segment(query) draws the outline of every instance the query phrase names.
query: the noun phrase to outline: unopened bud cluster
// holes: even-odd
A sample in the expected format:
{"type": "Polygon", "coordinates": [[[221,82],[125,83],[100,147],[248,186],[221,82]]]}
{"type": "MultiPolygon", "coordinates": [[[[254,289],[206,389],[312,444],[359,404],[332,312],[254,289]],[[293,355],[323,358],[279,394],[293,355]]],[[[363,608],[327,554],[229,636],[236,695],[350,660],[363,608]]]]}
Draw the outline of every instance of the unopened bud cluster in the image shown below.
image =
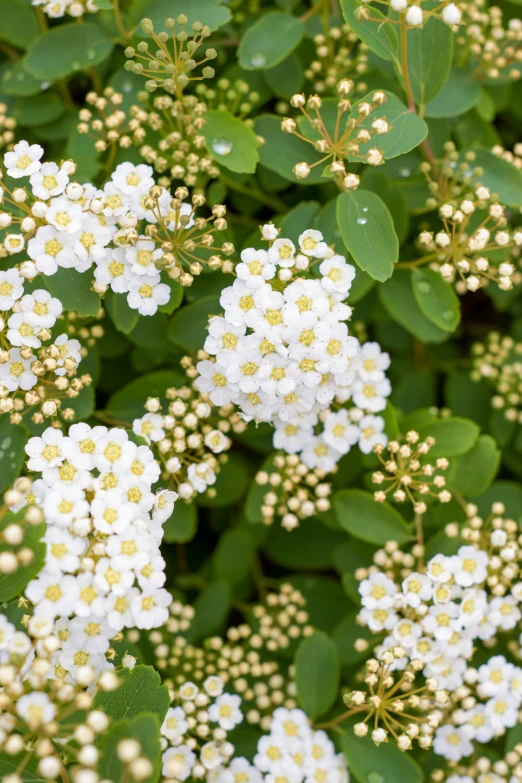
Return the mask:
{"type": "Polygon", "coordinates": [[[509,336],[501,336],[496,330],[488,333],[484,341],[472,345],[472,370],[470,376],[474,382],[485,381],[492,389],[491,406],[496,411],[501,411],[509,422],[522,423],[522,344],[509,336]]]}
{"type": "Polygon", "coordinates": [[[447,479],[441,474],[447,470],[449,463],[446,458],[438,457],[433,464],[426,461],[426,457],[436,441],[432,436],[420,441],[418,432],[410,431],[402,444],[398,441],[389,442],[387,448],[376,444],[374,451],[384,469],[373,473],[372,482],[383,488],[374,492],[374,497],[377,502],[384,502],[390,496],[397,502],[401,503],[408,500],[412,503],[416,514],[425,514],[428,508],[425,497],[437,498],[442,504],[451,501],[451,493],[445,488],[447,479]]]}
{"type": "Polygon", "coordinates": [[[324,171],[326,175],[336,180],[343,189],[355,190],[359,184],[359,176],[346,170],[346,159],[375,166],[385,163],[384,154],[376,139],[391,130],[386,118],[386,111],[384,107],[388,96],[382,91],[376,91],[353,105],[347,97],[354,90],[354,83],[348,79],[341,79],[336,88],[339,97],[335,124],[325,120],[321,114],[322,100],[317,94],[307,98],[303,93],[292,96],[290,104],[301,111],[303,117],[297,122],[292,118],[285,118],[281,125],[283,132],[295,135],[312,146],[321,158],[310,164],[305,161],[300,162],[292,169],[297,179],[306,179],[314,167],[325,164],[324,171]]]}

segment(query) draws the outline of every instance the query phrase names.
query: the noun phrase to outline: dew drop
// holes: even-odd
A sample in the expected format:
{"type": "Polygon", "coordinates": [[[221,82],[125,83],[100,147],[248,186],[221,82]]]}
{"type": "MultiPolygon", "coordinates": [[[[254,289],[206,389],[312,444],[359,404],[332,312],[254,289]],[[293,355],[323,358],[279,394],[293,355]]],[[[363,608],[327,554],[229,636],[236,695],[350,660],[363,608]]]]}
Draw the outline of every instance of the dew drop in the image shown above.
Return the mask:
{"type": "Polygon", "coordinates": [[[0,444],[0,446],[2,449],[6,449],[10,447],[12,443],[12,439],[9,437],[5,437],[0,444]]]}
{"type": "Polygon", "coordinates": [[[255,67],[256,68],[261,68],[265,66],[266,62],[266,57],[262,53],[258,53],[251,56],[251,65],[255,67]]]}
{"type": "Polygon", "coordinates": [[[48,89],[51,85],[51,82],[49,81],[45,81],[40,84],[40,87],[43,92],[44,91],[48,89]]]}
{"type": "Polygon", "coordinates": [[[88,60],[94,60],[96,57],[96,50],[92,48],[88,48],[90,49],[87,49],[86,54],[88,60]]]}
{"type": "Polygon", "coordinates": [[[385,780],[382,774],[376,771],[371,771],[368,775],[368,783],[385,783],[385,780]]]}
{"type": "Polygon", "coordinates": [[[224,156],[230,154],[233,148],[233,143],[227,139],[223,138],[217,138],[212,143],[212,150],[218,155],[224,156]]]}
{"type": "Polygon", "coordinates": [[[72,65],[72,69],[76,71],[80,70],[82,66],[80,65],[82,64],[77,61],[73,61],[72,65]]]}
{"type": "Polygon", "coordinates": [[[442,317],[444,320],[449,322],[453,320],[453,312],[449,310],[442,312],[442,317]]]}
{"type": "Polygon", "coordinates": [[[430,293],[431,291],[431,284],[425,281],[418,281],[417,286],[418,290],[423,293],[430,293]]]}
{"type": "Polygon", "coordinates": [[[365,225],[367,223],[367,219],[363,217],[359,217],[358,219],[357,217],[357,223],[361,225],[365,225]]]}
{"type": "Polygon", "coordinates": [[[406,168],[403,168],[399,170],[399,173],[401,177],[405,178],[409,177],[411,173],[410,169],[406,168]]]}
{"type": "Polygon", "coordinates": [[[368,212],[368,207],[363,207],[362,210],[364,212],[368,212]]]}
{"type": "Polygon", "coordinates": [[[25,78],[25,74],[22,72],[18,72],[15,77],[18,82],[20,82],[24,80],[25,78]]]}
{"type": "Polygon", "coordinates": [[[133,87],[132,82],[128,81],[125,81],[122,85],[122,91],[126,94],[128,94],[132,92],[133,87]]]}

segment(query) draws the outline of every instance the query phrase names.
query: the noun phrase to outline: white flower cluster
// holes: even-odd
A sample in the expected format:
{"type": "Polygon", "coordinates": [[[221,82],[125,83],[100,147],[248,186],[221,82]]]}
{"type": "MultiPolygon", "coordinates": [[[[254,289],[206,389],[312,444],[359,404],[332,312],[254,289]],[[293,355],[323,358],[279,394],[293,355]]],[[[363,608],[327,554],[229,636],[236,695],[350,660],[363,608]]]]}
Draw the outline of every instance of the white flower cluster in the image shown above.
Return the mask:
{"type": "MultiPolygon", "coordinates": [[[[149,398],[145,406],[148,412],[144,416],[133,420],[133,430],[135,434],[146,439],[155,453],[163,471],[162,475],[176,491],[183,500],[190,501],[196,494],[205,493],[214,484],[221,466],[219,455],[225,455],[232,445],[230,438],[224,433],[232,428],[222,409],[217,411],[191,384],[183,387],[166,389],[165,396],[170,400],[167,413],[162,413],[159,398],[149,398]]],[[[190,362],[189,371],[194,369],[190,362]]]]}
{"type": "Polygon", "coordinates": [[[257,752],[251,765],[244,757],[235,757],[227,768],[218,771],[214,783],[235,783],[241,781],[251,783],[289,783],[348,783],[349,775],[343,754],[336,752],[332,742],[324,731],[314,731],[306,714],[300,709],[279,708],[274,711],[268,734],[261,737],[257,746],[257,752]]]}
{"type": "Polygon", "coordinates": [[[209,772],[215,773],[228,762],[234,751],[233,745],[227,741],[227,733],[242,722],[241,697],[235,694],[224,693],[224,682],[218,675],[206,677],[201,690],[193,682],[185,682],[178,691],[179,706],[169,708],[161,728],[163,752],[162,759],[163,764],[162,773],[167,780],[185,781],[188,777],[205,778],[209,772]],[[216,724],[213,729],[209,724],[216,724]]]}
{"type": "Polygon", "coordinates": [[[47,16],[52,19],[57,18],[61,18],[67,14],[74,18],[78,18],[82,16],[86,13],[96,13],[99,9],[94,0],[32,0],[32,6],[42,6],[42,9],[47,16]]]}
{"type": "MultiPolygon", "coordinates": [[[[404,14],[404,20],[409,27],[420,27],[433,13],[432,9],[423,9],[422,4],[423,0],[417,0],[417,2],[409,2],[409,0],[389,0],[389,5],[391,9],[397,13],[404,14]]],[[[438,7],[436,15],[449,26],[460,25],[462,17],[462,12],[458,6],[453,2],[448,2],[438,7]]],[[[362,0],[366,3],[370,3],[372,0],[362,0]]],[[[362,13],[362,19],[366,18],[362,13]]]]}
{"type": "MultiPolygon", "coordinates": [[[[13,255],[26,251],[30,260],[20,263],[20,274],[32,280],[37,274],[54,275],[59,268],[72,268],[82,273],[94,266],[95,289],[102,293],[110,287],[114,292],[127,294],[127,304],[143,315],[153,315],[161,305],[170,301],[170,287],[161,281],[159,268],[155,264],[163,254],[152,239],[140,234],[132,245],[127,243],[128,234],[135,231],[141,220],[153,225],[161,218],[170,218],[173,227],[180,217],[193,211],[188,203],[175,212],[170,207],[172,197],[166,189],[160,188],[161,195],[157,201],[158,213],[149,207],[149,191],[154,185],[153,168],[145,164],[121,163],[101,190],[90,184],[81,185],[70,180],[76,165],[71,161],[65,161],[61,167],[52,162],[42,163],[43,148],[36,144],[29,145],[27,141],[21,141],[3,157],[7,175],[17,180],[28,176],[33,200],[26,217],[20,221],[21,233],[7,233],[3,243],[6,252],[13,255]],[[30,237],[26,243],[25,233],[30,237]]],[[[25,204],[29,199],[25,188],[15,188],[11,194],[14,201],[25,204]]],[[[0,215],[0,227],[7,228],[14,222],[11,214],[3,211],[0,215]]],[[[191,217],[184,227],[192,226],[191,217]]]]}
{"type": "MultiPolygon", "coordinates": [[[[51,339],[51,331],[63,309],[60,301],[44,289],[38,289],[24,295],[24,281],[16,267],[4,271],[0,271],[0,334],[5,340],[4,345],[7,349],[0,364],[0,392],[3,399],[11,392],[32,390],[38,381],[38,376],[34,371],[35,358],[31,351],[27,352],[23,348],[37,349],[51,339]]],[[[71,339],[63,332],[54,341],[56,358],[53,371],[56,376],[64,376],[72,367],[76,367],[81,361],[80,346],[79,340],[71,339]]]]}
{"type": "Polygon", "coordinates": [[[148,447],[133,444],[124,430],[80,423],[70,427],[68,437],[55,428],[47,428],[40,437],[31,437],[26,446],[29,470],[41,473],[41,478],[34,481],[25,502],[34,502],[42,508],[47,524],[44,540],[47,549],[44,566],[36,578],[29,582],[24,594],[34,603],[34,616],[46,627],[52,627],[62,642],[61,650],[54,656],[59,675],[75,677],[79,669],[88,666],[98,672],[109,666],[105,656],[112,638],[125,627],[148,629],[162,625],[167,619],[171,596],[162,586],[165,581],[165,563],[158,548],[163,534],[162,525],[172,512],[176,494],[165,490],[153,495],[151,487],[159,478],[159,467],[148,447]]]}
{"type": "Polygon", "coordinates": [[[389,365],[389,356],[375,343],[360,344],[348,331],[345,321],[351,316],[351,309],[345,302],[356,270],[325,243],[321,232],[309,228],[299,236],[298,249],[290,239],[278,238],[278,231],[271,223],[262,227],[262,236],[269,241],[269,250],[249,248],[242,251],[233,285],[223,290],[220,301],[225,315],[211,318],[204,350],[215,359],[202,361],[196,366],[201,376],[194,382],[198,389],[209,394],[211,401],[218,406],[231,402],[238,405],[246,419],[273,423],[276,429],[274,444],[290,453],[299,453],[307,467],[331,470],[341,456],[357,443],[369,451],[375,442],[386,443],[383,419],[374,415],[384,409],[392,387],[384,374],[389,365]],[[341,403],[351,400],[358,407],[333,413],[327,410],[334,400],[341,403]],[[325,431],[316,437],[313,431],[321,418],[325,431]],[[317,263],[320,276],[314,278],[307,270],[317,263]]]}
{"type": "Polygon", "coordinates": [[[472,741],[488,742],[495,736],[517,723],[519,709],[522,703],[522,669],[506,662],[503,656],[496,656],[477,670],[468,668],[476,643],[493,641],[497,633],[515,629],[521,620],[522,582],[517,581],[516,548],[502,529],[494,529],[490,536],[490,551],[470,545],[461,546],[455,556],[437,554],[428,562],[424,573],[412,572],[399,584],[381,571],[372,573],[360,583],[359,590],[363,607],[359,615],[361,622],[375,632],[389,632],[376,652],[398,647],[404,650],[404,656],[393,663],[393,668],[404,668],[409,661],[416,660],[424,663],[423,674],[437,682],[438,688],[454,692],[463,686],[475,684],[480,698],[488,698],[487,704],[474,704],[468,709],[455,712],[451,718],[461,726],[443,725],[436,730],[434,742],[435,751],[451,760],[457,760],[474,752],[472,741]],[[500,573],[510,586],[488,593],[485,588],[492,582],[500,585],[500,573]]]}

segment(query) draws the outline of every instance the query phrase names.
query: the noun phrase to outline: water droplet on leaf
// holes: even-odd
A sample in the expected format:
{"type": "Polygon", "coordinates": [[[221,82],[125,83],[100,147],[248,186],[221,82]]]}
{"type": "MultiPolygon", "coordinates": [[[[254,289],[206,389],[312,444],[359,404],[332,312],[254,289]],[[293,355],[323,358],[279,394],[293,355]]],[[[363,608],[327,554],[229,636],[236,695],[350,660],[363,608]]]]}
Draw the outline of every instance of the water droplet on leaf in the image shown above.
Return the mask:
{"type": "Polygon", "coordinates": [[[94,60],[96,57],[96,50],[92,48],[88,48],[86,54],[88,60],[94,60]]]}
{"type": "Polygon", "coordinates": [[[357,223],[361,225],[365,225],[367,223],[367,219],[363,217],[359,217],[358,219],[357,217],[357,223]]]}
{"type": "Polygon", "coordinates": [[[453,312],[451,310],[447,310],[442,313],[442,317],[444,320],[449,322],[453,320],[454,316],[453,312]]]}
{"type": "Polygon", "coordinates": [[[233,143],[227,139],[223,138],[217,138],[212,143],[212,150],[218,155],[229,155],[233,148],[233,143]]]}
{"type": "Polygon", "coordinates": [[[260,53],[252,55],[251,60],[251,64],[256,68],[263,68],[266,63],[266,59],[265,55],[264,55],[260,53]]]}
{"type": "Polygon", "coordinates": [[[411,173],[410,169],[404,168],[403,168],[399,170],[399,173],[401,177],[405,178],[409,177],[411,173]]]}
{"type": "Polygon", "coordinates": [[[128,81],[127,81],[123,83],[122,87],[122,91],[127,94],[131,93],[133,87],[132,82],[128,81]]]}
{"type": "Polygon", "coordinates": [[[383,775],[376,771],[371,771],[368,775],[368,783],[385,783],[385,779],[384,779],[383,775]]]}
{"type": "Polygon", "coordinates": [[[430,293],[431,291],[431,284],[425,281],[418,281],[417,286],[418,290],[423,293],[430,293]]]}

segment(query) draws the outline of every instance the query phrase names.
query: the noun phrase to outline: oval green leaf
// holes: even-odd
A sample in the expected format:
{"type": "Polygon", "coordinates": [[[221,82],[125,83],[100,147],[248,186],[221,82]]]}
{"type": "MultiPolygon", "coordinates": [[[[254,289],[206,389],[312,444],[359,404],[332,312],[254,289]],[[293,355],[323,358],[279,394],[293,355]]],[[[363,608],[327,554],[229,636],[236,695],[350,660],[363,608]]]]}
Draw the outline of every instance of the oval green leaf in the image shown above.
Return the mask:
{"type": "Polygon", "coordinates": [[[51,80],[60,79],[98,64],[107,58],[114,46],[114,42],[100,25],[89,23],[76,24],[72,23],[58,26],[47,31],[34,40],[28,49],[25,62],[27,70],[41,80],[51,80]]]}
{"type": "Polygon", "coordinates": [[[246,70],[263,70],[272,68],[284,60],[299,44],[305,32],[304,23],[294,16],[278,11],[270,11],[259,18],[246,32],[242,39],[238,49],[238,57],[240,66],[246,70]]]}
{"type": "Polygon", "coordinates": [[[295,660],[295,673],[298,702],[310,718],[314,718],[326,712],[333,704],[338,694],[339,688],[339,661],[336,644],[324,633],[316,631],[313,635],[304,639],[300,644],[297,650],[295,660]]]}
{"type": "Polygon", "coordinates": [[[379,295],[383,305],[391,317],[405,329],[423,342],[430,343],[438,343],[447,339],[448,333],[437,326],[424,315],[417,302],[413,292],[411,274],[410,270],[396,270],[392,278],[379,288],[379,295]]]}
{"type": "Polygon", "coordinates": [[[205,113],[205,124],[201,132],[205,138],[208,150],[219,163],[226,168],[237,173],[254,173],[259,159],[258,150],[258,143],[256,135],[252,129],[246,126],[244,122],[225,111],[210,110],[205,113]]]}
{"type": "Polygon", "coordinates": [[[377,503],[371,494],[359,489],[342,489],[333,496],[333,507],[342,528],[359,539],[374,544],[382,544],[387,541],[395,541],[400,544],[409,541],[411,537],[410,528],[398,511],[387,503],[377,503]]]}
{"type": "Polygon", "coordinates": [[[420,308],[429,320],[444,331],[453,332],[456,328],[460,321],[460,302],[452,286],[445,282],[440,274],[434,270],[427,268],[414,269],[412,275],[412,285],[415,298],[420,308]]]}
{"type": "Polygon", "coordinates": [[[373,192],[360,189],[354,191],[345,191],[337,197],[337,222],[344,243],[359,267],[369,274],[372,278],[382,282],[391,276],[399,254],[399,243],[390,212],[382,200],[373,192]]]}

